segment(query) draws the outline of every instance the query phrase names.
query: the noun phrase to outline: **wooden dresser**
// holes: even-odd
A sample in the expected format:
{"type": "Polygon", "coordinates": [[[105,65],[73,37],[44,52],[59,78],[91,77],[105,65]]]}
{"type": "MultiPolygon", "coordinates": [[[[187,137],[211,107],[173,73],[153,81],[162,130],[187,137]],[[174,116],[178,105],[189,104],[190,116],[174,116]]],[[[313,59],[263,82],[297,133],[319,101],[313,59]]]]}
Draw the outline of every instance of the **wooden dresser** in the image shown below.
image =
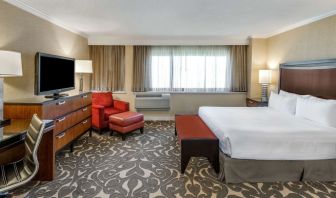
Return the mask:
{"type": "Polygon", "coordinates": [[[91,92],[87,92],[76,95],[72,95],[55,100],[51,99],[47,99],[42,97],[26,98],[7,101],[4,104],[4,117],[12,119],[30,119],[35,112],[40,118],[46,120],[54,120],[54,148],[55,153],[70,144],[72,150],[72,142],[91,129],[91,92]]]}

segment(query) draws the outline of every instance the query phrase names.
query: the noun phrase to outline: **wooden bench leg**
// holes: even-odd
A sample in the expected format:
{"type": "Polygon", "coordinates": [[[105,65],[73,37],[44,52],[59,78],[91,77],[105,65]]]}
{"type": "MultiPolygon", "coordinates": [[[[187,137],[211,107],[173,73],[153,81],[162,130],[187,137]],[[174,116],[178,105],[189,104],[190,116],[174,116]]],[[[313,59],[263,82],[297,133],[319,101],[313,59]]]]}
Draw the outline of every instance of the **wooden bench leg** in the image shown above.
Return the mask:
{"type": "Polygon", "coordinates": [[[70,146],[70,152],[72,153],[74,149],[74,143],[71,143],[70,146]]]}
{"type": "Polygon", "coordinates": [[[140,128],[140,132],[142,135],[144,131],[144,127],[140,128]]]}
{"type": "Polygon", "coordinates": [[[191,157],[191,156],[190,152],[188,143],[183,141],[182,143],[181,141],[181,173],[184,174],[185,170],[187,167],[189,161],[191,157]]]}
{"type": "Polygon", "coordinates": [[[111,128],[110,132],[110,136],[114,135],[113,134],[113,130],[111,128]]]}
{"type": "Polygon", "coordinates": [[[217,141],[210,145],[209,144],[209,149],[210,153],[207,156],[208,159],[216,173],[219,173],[219,167],[220,169],[219,160],[219,142],[217,139],[217,141]]]}
{"type": "Polygon", "coordinates": [[[190,160],[190,156],[187,156],[181,155],[181,173],[184,174],[185,170],[187,167],[189,160],[190,160]]]}
{"type": "Polygon", "coordinates": [[[217,157],[213,158],[208,158],[209,161],[216,173],[219,173],[219,161],[218,157],[216,158],[217,157]]]}
{"type": "Polygon", "coordinates": [[[125,141],[126,137],[126,135],[125,134],[121,134],[122,138],[122,141],[125,141]]]}

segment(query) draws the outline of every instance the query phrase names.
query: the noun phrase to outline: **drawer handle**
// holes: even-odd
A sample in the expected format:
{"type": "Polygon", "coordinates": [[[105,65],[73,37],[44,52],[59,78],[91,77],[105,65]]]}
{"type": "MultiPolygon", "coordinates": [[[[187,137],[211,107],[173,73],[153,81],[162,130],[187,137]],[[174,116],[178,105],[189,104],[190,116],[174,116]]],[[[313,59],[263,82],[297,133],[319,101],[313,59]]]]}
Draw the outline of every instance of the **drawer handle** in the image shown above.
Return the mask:
{"type": "Polygon", "coordinates": [[[66,101],[61,101],[56,104],[58,105],[62,105],[66,103],[66,101]]]}
{"type": "Polygon", "coordinates": [[[66,118],[67,117],[63,117],[58,119],[57,118],[57,122],[61,122],[65,120],[66,118]]]}
{"type": "Polygon", "coordinates": [[[84,124],[85,124],[89,121],[87,120],[86,120],[81,123],[84,124]]]}
{"type": "Polygon", "coordinates": [[[82,98],[87,98],[89,96],[87,95],[83,95],[82,98]]]}
{"type": "Polygon", "coordinates": [[[87,107],[86,107],[82,109],[83,113],[85,111],[87,111],[87,107]]]}
{"type": "Polygon", "coordinates": [[[65,136],[65,132],[63,132],[59,134],[55,137],[57,137],[59,139],[64,137],[65,136]]]}

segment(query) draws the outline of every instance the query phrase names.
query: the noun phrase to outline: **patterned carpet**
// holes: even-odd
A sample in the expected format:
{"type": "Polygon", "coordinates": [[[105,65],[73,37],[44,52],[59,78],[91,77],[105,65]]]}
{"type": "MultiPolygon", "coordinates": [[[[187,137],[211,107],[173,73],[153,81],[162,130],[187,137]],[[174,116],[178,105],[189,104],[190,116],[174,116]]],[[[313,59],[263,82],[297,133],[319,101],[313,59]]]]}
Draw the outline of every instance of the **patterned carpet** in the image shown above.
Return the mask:
{"type": "Polygon", "coordinates": [[[201,198],[212,197],[266,197],[336,197],[336,183],[307,182],[269,183],[255,183],[233,184],[227,185],[220,182],[216,179],[216,175],[206,159],[200,158],[192,158],[184,175],[180,175],[180,156],[178,143],[174,134],[174,122],[146,122],[144,135],[136,132],[126,138],[126,141],[121,141],[121,137],[115,135],[111,137],[107,133],[101,136],[96,134],[91,138],[86,135],[81,138],[76,144],[74,152],[70,154],[66,149],[57,156],[57,179],[51,182],[43,183],[32,183],[13,192],[13,197],[110,197],[114,198],[135,197],[197,197],[201,198]]]}

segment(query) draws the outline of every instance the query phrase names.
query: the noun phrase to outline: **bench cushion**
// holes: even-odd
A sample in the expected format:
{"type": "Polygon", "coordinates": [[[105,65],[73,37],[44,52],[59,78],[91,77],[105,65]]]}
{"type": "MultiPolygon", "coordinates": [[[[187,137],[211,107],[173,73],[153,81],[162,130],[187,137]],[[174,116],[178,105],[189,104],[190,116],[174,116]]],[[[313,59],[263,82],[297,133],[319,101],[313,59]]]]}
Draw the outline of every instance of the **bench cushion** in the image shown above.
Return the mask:
{"type": "Polygon", "coordinates": [[[217,138],[202,120],[198,115],[178,115],[175,117],[176,123],[176,131],[178,131],[178,136],[180,140],[195,139],[217,139],[217,138]]]}
{"type": "Polygon", "coordinates": [[[138,112],[133,112],[127,111],[129,112],[125,112],[112,115],[109,117],[109,121],[111,124],[120,126],[125,127],[136,123],[141,122],[144,120],[143,114],[137,113],[138,112]]]}

